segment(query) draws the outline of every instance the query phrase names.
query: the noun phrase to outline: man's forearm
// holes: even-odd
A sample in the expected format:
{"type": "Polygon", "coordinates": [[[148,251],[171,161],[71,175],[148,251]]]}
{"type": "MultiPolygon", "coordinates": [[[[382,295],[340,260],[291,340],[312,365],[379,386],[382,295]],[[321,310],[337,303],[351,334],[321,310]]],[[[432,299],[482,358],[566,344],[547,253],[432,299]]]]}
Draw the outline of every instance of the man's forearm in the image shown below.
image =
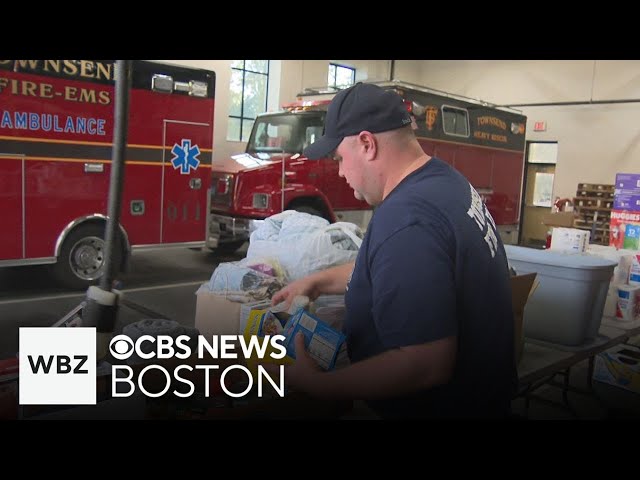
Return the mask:
{"type": "Polygon", "coordinates": [[[314,280],[317,290],[320,294],[342,294],[345,292],[347,283],[354,267],[355,262],[351,262],[346,264],[340,265],[314,274],[314,280]]]}
{"type": "Polygon", "coordinates": [[[335,371],[315,373],[305,389],[314,396],[330,398],[368,399],[408,393],[428,388],[449,381],[455,364],[455,337],[450,337],[426,344],[393,349],[365,360],[335,371]]]}

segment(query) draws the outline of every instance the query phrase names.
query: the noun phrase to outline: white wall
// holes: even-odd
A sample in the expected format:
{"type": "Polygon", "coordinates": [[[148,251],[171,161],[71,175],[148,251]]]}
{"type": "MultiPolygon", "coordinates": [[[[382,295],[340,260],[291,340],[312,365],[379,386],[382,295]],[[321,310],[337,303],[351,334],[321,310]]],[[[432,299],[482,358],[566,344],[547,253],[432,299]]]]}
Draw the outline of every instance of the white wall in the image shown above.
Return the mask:
{"type": "MultiPolygon", "coordinates": [[[[511,61],[503,60],[429,61],[413,62],[419,65],[419,84],[503,105],[540,103],[581,102],[640,99],[640,61],[603,61],[597,60],[549,61],[533,60],[511,61]]],[[[528,118],[527,127],[527,140],[546,140],[559,142],[558,162],[553,196],[573,197],[578,183],[583,182],[613,184],[617,172],[640,173],[640,130],[638,126],[640,115],[640,103],[593,104],[519,107],[528,118]],[[546,132],[532,132],[535,121],[547,121],[546,132]]],[[[411,81],[396,74],[396,78],[411,81]]]]}

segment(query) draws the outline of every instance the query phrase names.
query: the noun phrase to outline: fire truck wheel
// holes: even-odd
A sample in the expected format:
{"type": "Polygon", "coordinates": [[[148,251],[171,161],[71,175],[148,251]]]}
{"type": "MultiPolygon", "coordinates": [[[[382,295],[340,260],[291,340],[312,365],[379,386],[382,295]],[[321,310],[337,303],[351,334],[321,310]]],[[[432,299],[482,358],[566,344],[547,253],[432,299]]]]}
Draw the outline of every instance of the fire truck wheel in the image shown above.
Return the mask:
{"type": "Polygon", "coordinates": [[[293,210],[304,213],[306,213],[324,218],[324,216],[322,212],[315,208],[311,206],[307,205],[299,205],[293,207],[293,210]]]}
{"type": "MultiPolygon", "coordinates": [[[[58,260],[54,267],[54,273],[60,283],[72,289],[85,289],[89,286],[97,284],[105,270],[105,253],[104,226],[93,224],[89,225],[82,225],[73,230],[67,237],[62,246],[58,260]]],[[[116,242],[113,254],[113,264],[117,266],[116,273],[121,263],[122,253],[120,242],[116,242]]]]}
{"type": "Polygon", "coordinates": [[[220,244],[215,248],[211,249],[216,253],[225,254],[232,254],[242,246],[245,242],[245,240],[239,240],[237,241],[229,242],[220,244]]]}

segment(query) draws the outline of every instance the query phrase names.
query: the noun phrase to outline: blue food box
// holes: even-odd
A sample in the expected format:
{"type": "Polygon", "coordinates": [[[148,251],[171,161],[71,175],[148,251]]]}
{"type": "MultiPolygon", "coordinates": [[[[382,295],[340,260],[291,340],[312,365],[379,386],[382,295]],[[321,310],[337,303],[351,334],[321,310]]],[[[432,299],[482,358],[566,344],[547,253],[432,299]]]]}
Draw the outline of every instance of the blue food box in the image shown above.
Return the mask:
{"type": "Polygon", "coordinates": [[[285,338],[284,346],[286,347],[287,353],[290,357],[295,358],[295,336],[300,332],[304,334],[306,348],[311,357],[317,362],[319,366],[325,370],[330,370],[334,369],[339,352],[345,341],[345,335],[331,327],[323,321],[301,308],[294,314],[290,317],[285,326],[283,334],[285,338]]]}

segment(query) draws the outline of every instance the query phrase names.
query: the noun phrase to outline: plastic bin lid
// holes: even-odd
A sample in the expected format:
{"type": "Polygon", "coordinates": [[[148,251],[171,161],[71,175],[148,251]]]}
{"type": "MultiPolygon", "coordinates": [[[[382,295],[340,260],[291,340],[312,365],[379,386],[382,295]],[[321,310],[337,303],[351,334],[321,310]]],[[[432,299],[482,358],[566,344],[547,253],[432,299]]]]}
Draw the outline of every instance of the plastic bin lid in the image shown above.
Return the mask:
{"type": "Polygon", "coordinates": [[[606,269],[617,266],[617,262],[604,258],[586,254],[576,253],[567,253],[523,247],[511,245],[505,245],[505,250],[509,261],[517,261],[534,263],[544,265],[581,269],[606,269]]]}

